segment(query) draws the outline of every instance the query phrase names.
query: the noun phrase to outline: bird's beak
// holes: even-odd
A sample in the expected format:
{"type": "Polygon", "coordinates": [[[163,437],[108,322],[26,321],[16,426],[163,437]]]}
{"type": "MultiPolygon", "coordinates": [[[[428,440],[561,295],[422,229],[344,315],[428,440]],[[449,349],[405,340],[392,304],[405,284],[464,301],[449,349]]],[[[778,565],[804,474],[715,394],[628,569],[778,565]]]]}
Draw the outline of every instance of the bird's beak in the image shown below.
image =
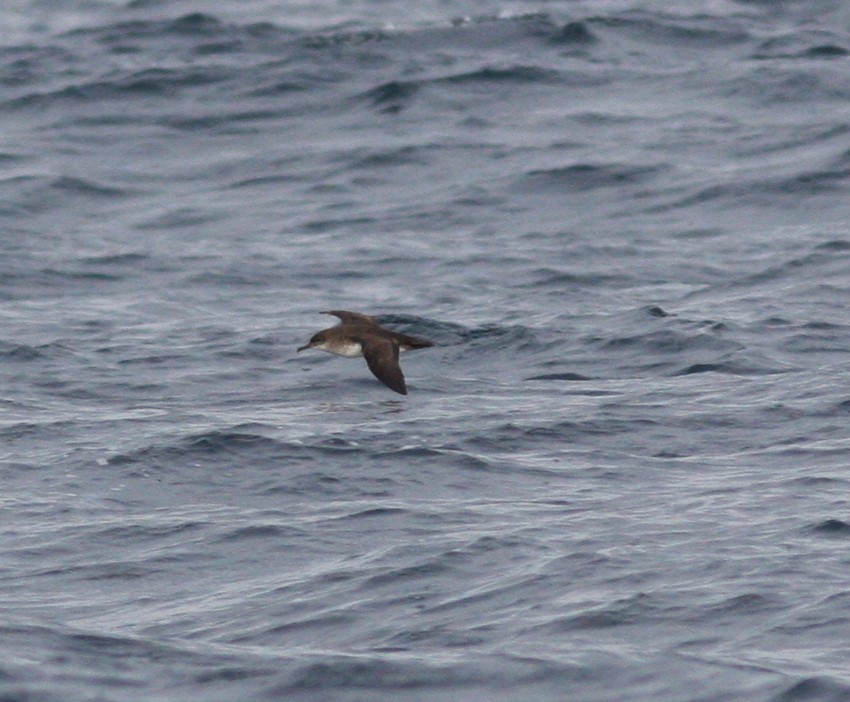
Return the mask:
{"type": "Polygon", "coordinates": [[[311,346],[308,342],[308,344],[298,348],[296,352],[297,353],[307,349],[311,348],[311,346]]]}

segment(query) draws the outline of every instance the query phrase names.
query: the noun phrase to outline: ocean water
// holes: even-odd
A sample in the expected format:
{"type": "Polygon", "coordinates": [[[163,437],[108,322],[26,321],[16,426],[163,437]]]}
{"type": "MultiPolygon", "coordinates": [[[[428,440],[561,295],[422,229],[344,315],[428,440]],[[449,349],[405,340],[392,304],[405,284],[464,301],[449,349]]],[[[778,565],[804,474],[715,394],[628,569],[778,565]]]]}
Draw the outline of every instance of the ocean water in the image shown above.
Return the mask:
{"type": "Polygon", "coordinates": [[[243,701],[829,701],[850,699],[850,29],[850,5],[836,1],[373,2],[125,0],[13,0],[0,6],[0,698],[10,702],[243,701]],[[438,344],[402,357],[410,393],[402,398],[376,381],[362,361],[294,350],[333,321],[318,312],[351,309],[438,344]]]}

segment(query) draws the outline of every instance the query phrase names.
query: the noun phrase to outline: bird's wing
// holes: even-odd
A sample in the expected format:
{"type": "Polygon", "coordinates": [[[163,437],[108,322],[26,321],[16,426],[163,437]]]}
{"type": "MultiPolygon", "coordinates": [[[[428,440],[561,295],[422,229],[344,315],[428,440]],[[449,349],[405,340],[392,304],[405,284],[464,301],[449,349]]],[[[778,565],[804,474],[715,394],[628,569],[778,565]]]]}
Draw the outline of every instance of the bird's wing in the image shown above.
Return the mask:
{"type": "Polygon", "coordinates": [[[383,383],[388,387],[398,393],[406,395],[407,391],[404,377],[399,362],[399,345],[389,338],[382,338],[369,335],[361,340],[362,351],[368,366],[372,373],[383,383]]]}
{"type": "Polygon", "coordinates": [[[332,315],[340,319],[343,324],[353,324],[360,325],[379,326],[377,321],[373,317],[360,313],[341,310],[322,311],[322,314],[332,315]]]}

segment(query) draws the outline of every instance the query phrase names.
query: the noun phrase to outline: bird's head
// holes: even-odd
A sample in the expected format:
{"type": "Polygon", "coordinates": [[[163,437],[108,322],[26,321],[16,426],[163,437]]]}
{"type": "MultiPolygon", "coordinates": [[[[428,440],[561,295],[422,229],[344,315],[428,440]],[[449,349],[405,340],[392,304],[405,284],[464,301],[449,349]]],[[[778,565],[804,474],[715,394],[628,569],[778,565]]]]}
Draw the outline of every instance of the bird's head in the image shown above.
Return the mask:
{"type": "Polygon", "coordinates": [[[312,336],[309,342],[305,345],[297,349],[298,352],[312,348],[316,348],[322,350],[324,350],[327,344],[326,331],[320,331],[312,336]]]}

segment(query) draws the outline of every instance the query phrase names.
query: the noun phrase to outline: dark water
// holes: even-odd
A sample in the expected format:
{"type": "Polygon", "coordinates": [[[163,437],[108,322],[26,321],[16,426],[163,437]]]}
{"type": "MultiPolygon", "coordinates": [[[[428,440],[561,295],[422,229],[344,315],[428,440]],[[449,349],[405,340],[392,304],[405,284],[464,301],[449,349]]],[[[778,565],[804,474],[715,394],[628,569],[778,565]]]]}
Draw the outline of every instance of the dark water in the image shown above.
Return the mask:
{"type": "Polygon", "coordinates": [[[850,5],[840,2],[339,3],[15,0],[0,14],[0,374],[0,699],[9,701],[312,700],[850,700],[850,382],[850,5]],[[410,396],[397,396],[375,380],[362,361],[293,352],[328,321],[324,309],[357,309],[439,345],[403,356],[410,396]]]}

